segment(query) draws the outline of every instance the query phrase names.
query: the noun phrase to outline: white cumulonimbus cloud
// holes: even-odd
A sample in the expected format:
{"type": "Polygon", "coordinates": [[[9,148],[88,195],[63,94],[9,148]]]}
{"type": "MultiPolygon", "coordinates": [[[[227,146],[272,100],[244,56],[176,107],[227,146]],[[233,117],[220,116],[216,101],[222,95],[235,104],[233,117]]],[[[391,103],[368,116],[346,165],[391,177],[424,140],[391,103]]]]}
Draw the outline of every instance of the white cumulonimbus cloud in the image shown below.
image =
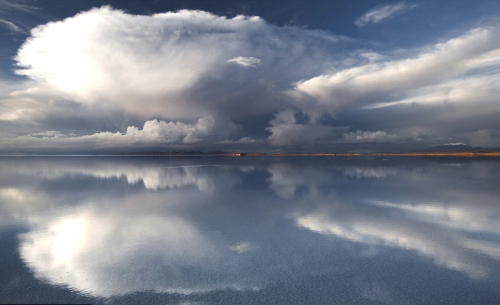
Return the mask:
{"type": "MultiPolygon", "coordinates": [[[[305,75],[319,74],[334,61],[326,50],[339,41],[336,37],[322,32],[290,27],[279,27],[268,24],[258,17],[237,16],[231,19],[214,15],[208,12],[184,10],[151,15],[131,15],[107,6],[80,13],[73,17],[39,26],[31,31],[31,35],[19,50],[16,57],[18,73],[72,95],[82,103],[93,106],[104,103],[147,117],[162,115],[175,119],[191,119],[224,111],[226,104],[257,103],[241,97],[234,97],[234,91],[241,91],[242,84],[256,92],[264,92],[278,83],[279,87],[300,79],[305,75]],[[265,68],[243,78],[236,76],[234,65],[265,68]],[[215,88],[213,82],[219,84],[215,88]]],[[[249,107],[239,107],[247,113],[249,107]]]]}

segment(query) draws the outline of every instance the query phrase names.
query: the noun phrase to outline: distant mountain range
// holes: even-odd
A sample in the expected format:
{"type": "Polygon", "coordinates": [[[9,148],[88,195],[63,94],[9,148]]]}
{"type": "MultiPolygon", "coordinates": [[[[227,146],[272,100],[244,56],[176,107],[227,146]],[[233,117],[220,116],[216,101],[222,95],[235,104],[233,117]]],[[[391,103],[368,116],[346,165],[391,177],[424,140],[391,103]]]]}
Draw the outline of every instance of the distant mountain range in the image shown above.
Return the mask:
{"type": "Polygon", "coordinates": [[[145,155],[149,156],[154,155],[220,155],[231,154],[231,152],[227,152],[219,150],[206,152],[203,152],[199,150],[185,150],[165,151],[161,151],[156,150],[152,151],[133,152],[125,153],[118,153],[114,155],[145,155]]]}
{"type": "MultiPolygon", "coordinates": [[[[465,143],[450,143],[442,145],[428,148],[420,151],[412,152],[417,154],[440,153],[465,153],[469,152],[480,153],[500,153],[500,147],[494,148],[476,147],[464,144],[465,143]]],[[[204,152],[197,150],[182,150],[166,151],[153,150],[147,151],[121,153],[117,153],[114,155],[126,155],[159,156],[186,155],[233,155],[237,152],[231,152],[219,150],[204,152]]],[[[252,155],[274,155],[275,153],[263,153],[253,152],[252,155]]],[[[325,153],[300,153],[298,154],[308,155],[323,154],[325,153]]],[[[297,153],[277,153],[279,155],[293,155],[297,153]]],[[[360,154],[358,153],[337,153],[340,154],[360,154]]],[[[375,155],[381,153],[369,153],[375,155]]],[[[402,154],[408,154],[406,153],[399,153],[402,154]]],[[[397,153],[391,153],[394,154],[399,154],[397,153]]]]}
{"type": "Polygon", "coordinates": [[[422,150],[421,152],[429,153],[433,152],[438,153],[449,153],[472,152],[500,152],[500,148],[493,148],[475,147],[461,143],[449,143],[451,144],[447,144],[433,147],[422,150]]]}

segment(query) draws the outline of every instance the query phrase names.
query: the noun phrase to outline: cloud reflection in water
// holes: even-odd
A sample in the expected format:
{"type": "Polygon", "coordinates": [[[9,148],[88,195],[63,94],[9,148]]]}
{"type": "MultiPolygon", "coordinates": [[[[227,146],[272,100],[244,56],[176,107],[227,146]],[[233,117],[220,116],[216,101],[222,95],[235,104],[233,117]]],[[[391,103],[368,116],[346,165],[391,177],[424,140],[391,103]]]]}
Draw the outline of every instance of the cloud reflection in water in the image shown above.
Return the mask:
{"type": "Polygon", "coordinates": [[[463,272],[472,279],[496,278],[500,272],[500,207],[497,202],[498,162],[478,161],[464,163],[459,167],[422,160],[384,162],[380,161],[311,159],[302,160],[273,158],[251,159],[182,159],[180,164],[164,164],[162,160],[91,160],[78,163],[39,161],[2,163],[2,170],[11,172],[15,185],[0,190],[1,199],[10,203],[2,206],[2,213],[31,228],[21,236],[20,256],[36,276],[54,284],[62,284],[93,295],[106,297],[141,291],[178,292],[186,293],[228,288],[237,289],[262,289],[274,283],[304,279],[314,275],[333,274],[367,259],[367,252],[372,263],[391,263],[391,253],[398,253],[407,260],[463,272]],[[107,192],[96,192],[96,184],[84,184],[88,179],[113,185],[107,192]],[[53,189],[47,181],[66,181],[71,181],[65,189],[53,189]],[[24,208],[19,210],[17,203],[23,201],[24,208]]]}

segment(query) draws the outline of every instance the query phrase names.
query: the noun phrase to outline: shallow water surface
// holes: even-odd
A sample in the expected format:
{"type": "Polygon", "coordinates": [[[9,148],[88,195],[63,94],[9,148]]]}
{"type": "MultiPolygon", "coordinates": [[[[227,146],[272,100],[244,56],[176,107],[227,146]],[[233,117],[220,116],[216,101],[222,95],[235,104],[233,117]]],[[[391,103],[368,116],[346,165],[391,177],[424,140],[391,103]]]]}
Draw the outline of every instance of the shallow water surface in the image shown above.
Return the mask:
{"type": "Polygon", "coordinates": [[[0,303],[189,304],[408,304],[444,303],[449,304],[495,304],[500,298],[500,159],[448,158],[397,158],[263,157],[1,157],[0,162],[0,303]]]}

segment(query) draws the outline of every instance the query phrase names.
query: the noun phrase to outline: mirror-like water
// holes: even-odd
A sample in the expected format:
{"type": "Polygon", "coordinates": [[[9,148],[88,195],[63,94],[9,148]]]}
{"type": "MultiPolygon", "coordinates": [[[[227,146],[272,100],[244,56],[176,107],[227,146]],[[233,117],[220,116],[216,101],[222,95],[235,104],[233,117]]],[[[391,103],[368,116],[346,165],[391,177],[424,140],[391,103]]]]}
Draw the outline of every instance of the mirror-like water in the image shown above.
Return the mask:
{"type": "Polygon", "coordinates": [[[500,159],[436,158],[390,158],[266,157],[4,157],[0,159],[0,303],[71,303],[272,304],[413,304],[442,302],[451,304],[496,303],[500,298],[500,159]]]}

